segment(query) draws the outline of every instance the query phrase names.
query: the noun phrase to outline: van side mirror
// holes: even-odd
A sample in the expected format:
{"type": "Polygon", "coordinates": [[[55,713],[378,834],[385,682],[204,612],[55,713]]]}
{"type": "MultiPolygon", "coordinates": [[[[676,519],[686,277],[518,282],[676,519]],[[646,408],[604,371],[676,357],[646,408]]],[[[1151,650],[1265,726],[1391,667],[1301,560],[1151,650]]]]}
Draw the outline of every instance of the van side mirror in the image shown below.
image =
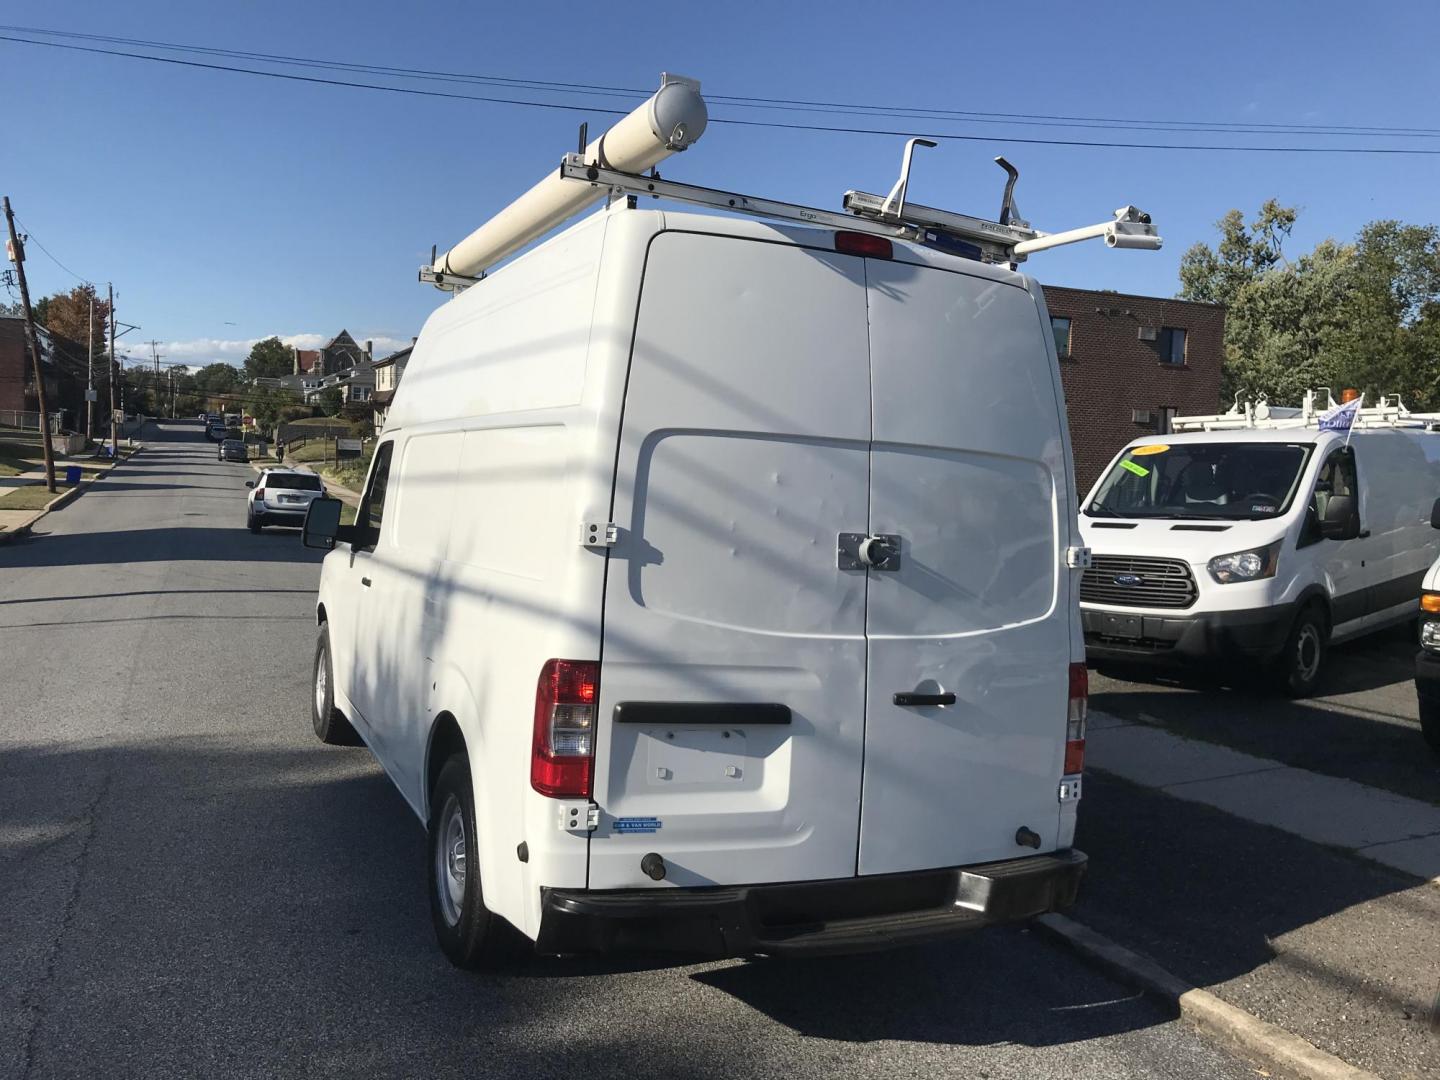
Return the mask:
{"type": "Polygon", "coordinates": [[[250,488],[255,488],[255,481],[245,481],[245,487],[250,488]]]}
{"type": "Polygon", "coordinates": [[[1328,500],[1324,516],[1319,523],[1320,533],[1324,539],[1345,541],[1356,538],[1360,533],[1360,521],[1354,498],[1350,496],[1332,495],[1328,500]]]}
{"type": "Polygon", "coordinates": [[[319,498],[312,500],[308,508],[302,529],[302,542],[305,547],[332,550],[337,539],[348,540],[340,523],[340,518],[343,505],[340,500],[331,498],[319,498]]]}
{"type": "Polygon", "coordinates": [[[1430,523],[1432,528],[1440,529],[1440,499],[1437,499],[1433,505],[1430,519],[1430,523]]]}

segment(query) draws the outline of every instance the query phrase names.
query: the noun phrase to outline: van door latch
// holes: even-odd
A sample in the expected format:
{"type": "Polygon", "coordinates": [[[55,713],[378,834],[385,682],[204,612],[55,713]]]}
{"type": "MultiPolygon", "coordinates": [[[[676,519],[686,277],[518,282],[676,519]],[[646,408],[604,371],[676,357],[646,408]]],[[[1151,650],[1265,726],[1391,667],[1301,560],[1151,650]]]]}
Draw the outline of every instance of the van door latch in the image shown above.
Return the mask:
{"type": "Polygon", "coordinates": [[[1090,569],[1092,564],[1092,552],[1088,547],[1078,546],[1071,546],[1066,549],[1066,566],[1073,569],[1090,569]]]}
{"type": "Polygon", "coordinates": [[[837,538],[837,567],[842,570],[899,571],[901,563],[901,536],[893,534],[838,533],[837,538]]]}
{"type": "Polygon", "coordinates": [[[582,546],[590,548],[607,548],[612,547],[618,542],[619,530],[616,524],[608,522],[582,522],[581,541],[582,546]]]}

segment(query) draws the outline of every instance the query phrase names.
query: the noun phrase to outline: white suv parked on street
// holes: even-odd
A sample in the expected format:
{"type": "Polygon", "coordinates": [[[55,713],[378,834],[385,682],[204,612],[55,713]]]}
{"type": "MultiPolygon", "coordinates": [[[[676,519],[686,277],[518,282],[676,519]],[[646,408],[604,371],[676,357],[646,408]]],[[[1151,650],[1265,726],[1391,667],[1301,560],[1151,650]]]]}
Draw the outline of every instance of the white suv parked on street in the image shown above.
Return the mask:
{"type": "Polygon", "coordinates": [[[319,476],[307,470],[277,468],[264,471],[258,480],[246,482],[251,490],[248,497],[247,525],[252,533],[258,533],[266,525],[302,526],[312,500],[325,496],[326,490],[319,476]]]}

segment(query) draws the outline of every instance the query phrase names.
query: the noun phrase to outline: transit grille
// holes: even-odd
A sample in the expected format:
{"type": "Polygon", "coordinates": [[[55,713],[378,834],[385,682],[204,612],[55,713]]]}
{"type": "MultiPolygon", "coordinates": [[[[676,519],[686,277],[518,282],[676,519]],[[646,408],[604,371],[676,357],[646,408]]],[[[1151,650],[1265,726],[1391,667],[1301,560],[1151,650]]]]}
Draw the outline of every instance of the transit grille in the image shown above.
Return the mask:
{"type": "Polygon", "coordinates": [[[1080,597],[1082,602],[1124,607],[1181,609],[1190,607],[1196,600],[1198,590],[1188,564],[1180,560],[1142,556],[1110,555],[1094,554],[1090,568],[1085,571],[1081,580],[1080,597]]]}

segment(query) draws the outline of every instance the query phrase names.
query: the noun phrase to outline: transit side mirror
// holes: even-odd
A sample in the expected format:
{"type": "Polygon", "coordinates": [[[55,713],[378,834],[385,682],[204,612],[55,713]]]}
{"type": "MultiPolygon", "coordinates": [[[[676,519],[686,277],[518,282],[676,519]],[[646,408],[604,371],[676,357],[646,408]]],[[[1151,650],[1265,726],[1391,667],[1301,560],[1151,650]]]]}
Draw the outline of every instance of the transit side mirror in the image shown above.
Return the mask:
{"type": "Polygon", "coordinates": [[[1440,499],[1437,499],[1433,505],[1430,520],[1431,528],[1440,529],[1440,499]]]}
{"type": "Polygon", "coordinates": [[[1324,515],[1320,522],[1320,532],[1323,539],[1344,541],[1356,538],[1360,533],[1360,521],[1354,498],[1350,496],[1332,495],[1328,501],[1324,515]]]}
{"type": "Polygon", "coordinates": [[[343,505],[340,500],[331,498],[318,498],[311,501],[308,508],[302,529],[302,542],[305,547],[332,550],[337,539],[346,540],[351,539],[340,524],[340,518],[343,505]]]}
{"type": "Polygon", "coordinates": [[[255,481],[245,481],[245,487],[253,489],[255,485],[255,481]]]}

